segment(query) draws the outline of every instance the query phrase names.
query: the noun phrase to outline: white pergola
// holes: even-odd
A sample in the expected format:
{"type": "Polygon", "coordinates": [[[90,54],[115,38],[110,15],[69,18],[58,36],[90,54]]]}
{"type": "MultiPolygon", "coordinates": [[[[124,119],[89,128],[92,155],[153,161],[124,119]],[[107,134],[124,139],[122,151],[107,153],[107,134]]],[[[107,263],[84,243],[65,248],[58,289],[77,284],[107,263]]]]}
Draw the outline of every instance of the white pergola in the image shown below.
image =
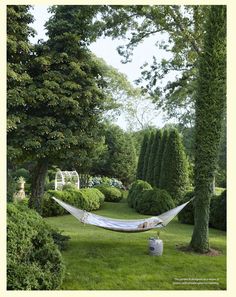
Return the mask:
{"type": "Polygon", "coordinates": [[[76,185],[79,190],[80,186],[79,176],[77,172],[78,171],[62,171],[60,170],[56,172],[55,179],[55,190],[62,190],[63,185],[70,184],[72,183],[76,185]]]}

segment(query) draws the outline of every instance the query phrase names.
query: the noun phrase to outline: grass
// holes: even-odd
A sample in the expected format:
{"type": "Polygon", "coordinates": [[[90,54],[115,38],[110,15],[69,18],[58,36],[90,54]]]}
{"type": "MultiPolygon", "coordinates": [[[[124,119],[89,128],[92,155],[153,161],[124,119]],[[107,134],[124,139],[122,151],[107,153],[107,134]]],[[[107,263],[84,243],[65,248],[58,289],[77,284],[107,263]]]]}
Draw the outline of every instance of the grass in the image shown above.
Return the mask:
{"type": "MultiPolygon", "coordinates": [[[[147,248],[148,242],[148,238],[156,235],[156,231],[150,231],[142,233],[119,233],[106,230],[88,225],[84,225],[70,215],[64,215],[66,216],[49,218],[45,219],[49,224],[58,228],[71,237],[68,250],[62,252],[66,268],[66,274],[60,290],[226,290],[226,233],[215,229],[210,229],[210,241],[211,247],[222,251],[221,255],[213,257],[180,251],[175,247],[178,245],[187,245],[191,238],[193,226],[181,224],[175,219],[161,232],[160,237],[164,243],[164,251],[162,257],[149,256],[147,248]],[[183,280],[185,278],[189,282],[197,282],[197,284],[190,284],[183,280]]],[[[136,213],[133,209],[129,208],[125,202],[118,203],[106,202],[103,206],[101,210],[96,211],[97,214],[116,218],[125,218],[129,219],[147,217],[136,213]]]]}

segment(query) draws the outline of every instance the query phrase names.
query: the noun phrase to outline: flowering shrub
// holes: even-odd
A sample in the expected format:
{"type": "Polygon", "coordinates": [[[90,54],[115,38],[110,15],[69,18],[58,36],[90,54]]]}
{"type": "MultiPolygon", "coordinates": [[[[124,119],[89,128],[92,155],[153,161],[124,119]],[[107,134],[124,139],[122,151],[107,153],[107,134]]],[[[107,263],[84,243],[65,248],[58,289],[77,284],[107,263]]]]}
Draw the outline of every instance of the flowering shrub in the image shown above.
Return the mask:
{"type": "Polygon", "coordinates": [[[120,189],[124,189],[124,187],[121,181],[120,181],[115,178],[103,177],[96,177],[98,176],[92,177],[92,175],[89,179],[88,187],[94,187],[100,185],[105,185],[118,188],[120,189]]]}

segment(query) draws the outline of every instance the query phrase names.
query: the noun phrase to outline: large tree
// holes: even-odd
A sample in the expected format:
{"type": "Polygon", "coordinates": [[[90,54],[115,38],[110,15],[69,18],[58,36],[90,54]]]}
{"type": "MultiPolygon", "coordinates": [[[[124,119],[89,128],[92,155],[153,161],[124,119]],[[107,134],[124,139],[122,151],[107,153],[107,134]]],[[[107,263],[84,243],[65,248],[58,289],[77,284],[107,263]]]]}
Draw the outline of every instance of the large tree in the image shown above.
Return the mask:
{"type": "Polygon", "coordinates": [[[165,109],[170,116],[180,117],[184,114],[184,122],[191,122],[196,109],[196,121],[201,122],[205,125],[204,129],[196,128],[196,140],[195,183],[198,183],[197,190],[197,198],[196,223],[191,246],[196,250],[203,252],[208,249],[208,222],[210,189],[206,189],[214,175],[215,167],[215,150],[218,146],[218,133],[221,129],[222,117],[225,113],[218,100],[220,96],[221,104],[225,104],[224,91],[225,58],[222,48],[218,45],[225,46],[225,15],[218,16],[216,11],[225,11],[225,7],[219,6],[179,6],[175,5],[141,6],[109,6],[104,14],[107,27],[107,34],[115,37],[119,36],[126,37],[127,32],[131,33],[128,37],[128,43],[126,47],[120,48],[119,52],[129,60],[135,47],[145,38],[157,34],[157,43],[160,49],[170,53],[170,58],[159,61],[156,54],[150,69],[143,69],[143,79],[147,82],[145,90],[150,91],[153,97],[157,99],[157,104],[165,109]],[[158,84],[171,72],[175,74],[180,73],[171,81],[160,88],[158,84]],[[212,162],[207,171],[203,171],[205,159],[200,157],[200,150],[204,156],[209,153],[208,161],[212,162]],[[210,21],[208,15],[209,11],[216,18],[210,21]],[[218,108],[213,99],[213,94],[217,96],[218,108]],[[162,39],[159,33],[167,33],[162,39]],[[204,184],[200,185],[200,179],[204,179],[204,184]],[[207,135],[206,128],[210,127],[207,135]],[[197,75],[199,68],[201,75],[197,75]],[[198,102],[195,109],[195,100],[198,102]],[[207,65],[207,61],[213,63],[207,65]],[[218,72],[218,84],[216,77],[218,72]],[[217,54],[222,56],[217,58],[217,54]],[[209,134],[209,139],[205,138],[209,134]]]}
{"type": "Polygon", "coordinates": [[[52,8],[53,15],[46,25],[49,37],[47,42],[38,43],[29,58],[28,71],[32,80],[25,89],[24,101],[19,109],[17,96],[10,109],[12,113],[20,114],[22,121],[18,123],[17,128],[9,131],[8,137],[9,145],[14,148],[22,159],[29,159],[35,161],[35,166],[33,170],[32,191],[30,202],[31,207],[40,210],[44,187],[44,182],[49,164],[58,164],[75,156],[79,159],[80,152],[90,150],[99,139],[99,132],[102,112],[106,109],[106,96],[102,90],[106,85],[101,68],[86,47],[96,37],[90,32],[95,12],[93,7],[69,6],[57,6],[52,8]]]}
{"type": "Polygon", "coordinates": [[[199,65],[198,83],[196,99],[196,135],[195,144],[196,148],[195,157],[195,224],[191,242],[190,244],[193,249],[200,252],[207,252],[209,248],[208,229],[210,200],[213,194],[213,184],[217,161],[221,135],[223,118],[225,112],[226,98],[226,6],[212,6],[209,12],[206,25],[206,33],[204,39],[204,50],[200,56],[199,65]]]}
{"type": "MultiPolygon", "coordinates": [[[[29,13],[30,7],[29,5],[9,5],[7,8],[7,130],[12,131],[16,129],[18,124],[23,120],[23,115],[21,111],[24,107],[24,99],[26,95],[26,88],[32,80],[27,71],[27,67],[30,58],[30,54],[32,47],[29,42],[29,38],[35,34],[34,30],[29,26],[33,21],[33,16],[29,13]]],[[[19,155],[19,151],[12,146],[8,145],[8,151],[9,161],[19,155]]]]}
{"type": "Polygon", "coordinates": [[[204,33],[204,27],[206,16],[209,6],[187,5],[189,6],[167,5],[133,5],[129,6],[108,6],[102,7],[103,21],[103,30],[105,35],[112,36],[113,38],[120,37],[126,38],[127,44],[119,47],[118,51],[124,58],[123,63],[131,62],[134,49],[144,40],[151,36],[155,40],[157,47],[157,53],[153,58],[152,66],[147,64],[143,65],[141,78],[137,80],[143,88],[144,92],[148,92],[159,107],[165,110],[169,118],[176,118],[185,123],[192,123],[194,120],[194,101],[196,81],[198,57],[202,50],[202,40],[204,33]],[[160,59],[158,52],[164,52],[165,58],[160,59]],[[168,76],[172,73],[172,77],[168,76]]]}

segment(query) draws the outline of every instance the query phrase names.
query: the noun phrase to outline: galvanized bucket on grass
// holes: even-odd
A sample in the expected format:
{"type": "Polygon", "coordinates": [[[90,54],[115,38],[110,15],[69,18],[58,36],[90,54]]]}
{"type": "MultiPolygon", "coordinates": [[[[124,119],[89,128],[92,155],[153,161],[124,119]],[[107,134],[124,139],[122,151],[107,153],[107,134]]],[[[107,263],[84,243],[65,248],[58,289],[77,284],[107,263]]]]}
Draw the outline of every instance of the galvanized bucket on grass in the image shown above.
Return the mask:
{"type": "Polygon", "coordinates": [[[163,241],[161,239],[152,237],[148,239],[148,245],[149,255],[156,256],[161,256],[163,252],[163,241]]]}

